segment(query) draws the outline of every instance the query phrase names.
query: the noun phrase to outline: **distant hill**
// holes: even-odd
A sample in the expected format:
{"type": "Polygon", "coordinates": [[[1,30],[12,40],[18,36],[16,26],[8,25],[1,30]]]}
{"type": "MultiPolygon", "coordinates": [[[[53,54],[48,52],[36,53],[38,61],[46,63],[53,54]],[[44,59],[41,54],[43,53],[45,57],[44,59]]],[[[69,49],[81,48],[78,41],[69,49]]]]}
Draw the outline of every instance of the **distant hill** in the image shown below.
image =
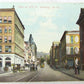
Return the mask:
{"type": "Polygon", "coordinates": [[[49,55],[49,53],[39,52],[37,52],[37,58],[44,57],[44,56],[49,55]]]}

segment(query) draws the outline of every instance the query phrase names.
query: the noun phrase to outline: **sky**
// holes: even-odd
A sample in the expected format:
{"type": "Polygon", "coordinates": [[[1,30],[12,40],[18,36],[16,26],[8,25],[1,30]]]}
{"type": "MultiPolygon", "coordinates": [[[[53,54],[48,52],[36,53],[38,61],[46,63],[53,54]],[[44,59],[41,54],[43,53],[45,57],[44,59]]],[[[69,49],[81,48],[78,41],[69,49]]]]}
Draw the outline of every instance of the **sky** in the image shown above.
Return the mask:
{"type": "Polygon", "coordinates": [[[64,32],[64,31],[68,31],[79,30],[79,26],[76,23],[79,17],[80,13],[80,9],[83,8],[84,8],[84,3],[41,3],[35,2],[37,3],[23,2],[0,2],[0,8],[12,8],[14,4],[14,6],[16,11],[23,24],[25,28],[24,35],[25,36],[24,40],[27,41],[29,40],[29,35],[32,34],[34,40],[37,46],[37,50],[40,52],[44,52],[49,53],[50,47],[52,46],[52,42],[55,41],[60,42],[60,40],[64,32]]]}

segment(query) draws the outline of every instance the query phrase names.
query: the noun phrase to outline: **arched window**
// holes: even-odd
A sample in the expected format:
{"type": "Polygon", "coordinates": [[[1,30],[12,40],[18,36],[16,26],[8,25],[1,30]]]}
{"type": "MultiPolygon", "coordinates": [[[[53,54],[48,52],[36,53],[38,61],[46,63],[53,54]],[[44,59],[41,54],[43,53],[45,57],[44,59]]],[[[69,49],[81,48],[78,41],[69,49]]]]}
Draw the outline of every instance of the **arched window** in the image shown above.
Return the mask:
{"type": "Polygon", "coordinates": [[[0,58],[0,67],[2,67],[2,58],[0,58]]]}
{"type": "Polygon", "coordinates": [[[11,58],[8,57],[4,60],[6,60],[5,65],[6,66],[8,67],[11,66],[11,58]]]}
{"type": "Polygon", "coordinates": [[[4,60],[10,60],[12,59],[8,57],[4,60]]]}

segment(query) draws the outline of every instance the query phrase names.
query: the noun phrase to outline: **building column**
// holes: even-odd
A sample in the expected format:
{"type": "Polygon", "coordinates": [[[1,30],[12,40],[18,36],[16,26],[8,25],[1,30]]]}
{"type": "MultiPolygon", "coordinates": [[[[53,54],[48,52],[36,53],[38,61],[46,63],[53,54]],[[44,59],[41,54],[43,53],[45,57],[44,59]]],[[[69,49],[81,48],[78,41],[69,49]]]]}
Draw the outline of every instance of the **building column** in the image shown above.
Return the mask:
{"type": "Polygon", "coordinates": [[[5,57],[3,55],[2,64],[2,71],[4,71],[5,63],[5,57]]]}

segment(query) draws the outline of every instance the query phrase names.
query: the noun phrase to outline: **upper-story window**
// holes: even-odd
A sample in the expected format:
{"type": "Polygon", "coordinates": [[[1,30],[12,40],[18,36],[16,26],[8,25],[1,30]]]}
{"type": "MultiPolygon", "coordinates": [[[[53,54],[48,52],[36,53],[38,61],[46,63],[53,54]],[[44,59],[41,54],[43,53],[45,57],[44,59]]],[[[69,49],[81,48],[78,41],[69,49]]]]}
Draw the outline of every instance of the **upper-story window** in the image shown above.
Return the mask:
{"type": "Polygon", "coordinates": [[[4,42],[7,43],[7,37],[4,37],[4,42]]]}
{"type": "Polygon", "coordinates": [[[71,43],[73,43],[73,36],[71,36],[71,43]]]}
{"type": "Polygon", "coordinates": [[[4,19],[4,23],[7,23],[7,17],[5,15],[4,19]]]}
{"type": "Polygon", "coordinates": [[[7,27],[5,27],[4,32],[7,33],[7,27]]]}
{"type": "Polygon", "coordinates": [[[12,21],[12,17],[10,15],[8,18],[8,23],[11,23],[12,21]]]}
{"type": "Polygon", "coordinates": [[[71,54],[73,54],[73,47],[71,47],[71,54]]]}
{"type": "Polygon", "coordinates": [[[0,33],[2,33],[2,27],[0,27],[0,33]]]}
{"type": "Polygon", "coordinates": [[[5,52],[11,52],[11,46],[5,46],[5,52]]]}
{"type": "Polygon", "coordinates": [[[0,52],[2,52],[2,46],[0,46],[0,52]]]}
{"type": "Polygon", "coordinates": [[[9,33],[11,33],[11,27],[9,25],[9,33]]]}
{"type": "Polygon", "coordinates": [[[9,52],[11,52],[11,46],[9,46],[9,52]]]}
{"type": "Polygon", "coordinates": [[[9,43],[11,43],[11,36],[9,36],[8,39],[9,43]]]}
{"type": "Polygon", "coordinates": [[[2,17],[0,15],[0,23],[2,23],[2,17]]]}
{"type": "Polygon", "coordinates": [[[0,35],[0,44],[2,41],[2,37],[0,35]]]}

